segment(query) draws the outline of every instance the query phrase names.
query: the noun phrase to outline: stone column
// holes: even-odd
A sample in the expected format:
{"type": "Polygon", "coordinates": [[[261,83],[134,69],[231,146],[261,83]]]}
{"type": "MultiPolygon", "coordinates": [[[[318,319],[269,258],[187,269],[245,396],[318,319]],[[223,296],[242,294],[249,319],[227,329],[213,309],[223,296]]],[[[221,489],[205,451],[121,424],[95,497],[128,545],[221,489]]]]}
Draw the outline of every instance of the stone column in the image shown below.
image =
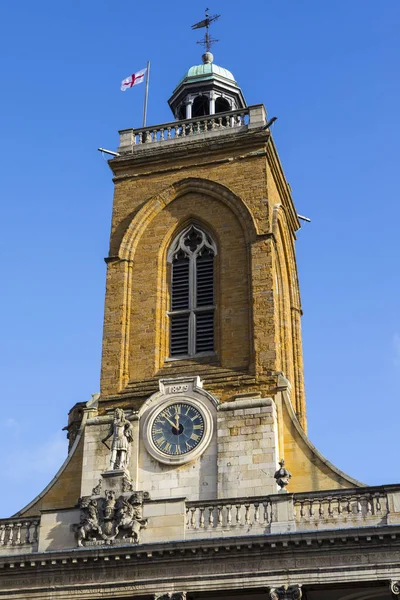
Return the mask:
{"type": "Polygon", "coordinates": [[[192,117],[192,106],[193,102],[194,101],[190,100],[186,102],[186,119],[191,119],[192,117]]]}
{"type": "Polygon", "coordinates": [[[212,93],[210,93],[209,107],[210,115],[216,114],[215,113],[215,95],[212,93]]]}

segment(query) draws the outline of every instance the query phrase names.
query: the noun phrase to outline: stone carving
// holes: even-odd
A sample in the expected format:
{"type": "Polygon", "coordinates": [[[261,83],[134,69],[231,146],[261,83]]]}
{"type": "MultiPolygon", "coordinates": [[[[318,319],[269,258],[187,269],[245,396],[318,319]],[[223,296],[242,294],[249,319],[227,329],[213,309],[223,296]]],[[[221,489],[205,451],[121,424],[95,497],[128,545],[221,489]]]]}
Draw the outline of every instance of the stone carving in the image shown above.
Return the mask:
{"type": "Polygon", "coordinates": [[[100,538],[102,535],[102,530],[99,521],[99,514],[96,500],[94,500],[89,497],[82,497],[79,502],[81,511],[80,522],[77,527],[76,534],[78,546],[82,546],[84,541],[90,536],[94,536],[97,534],[100,538]]]}
{"type": "Polygon", "coordinates": [[[117,408],[114,412],[114,417],[108,434],[102,441],[110,450],[110,464],[109,468],[111,471],[120,469],[123,470],[128,469],[130,445],[133,440],[133,429],[131,424],[125,417],[123,409],[117,408]],[[106,443],[112,437],[111,448],[106,443]]]}
{"type": "Polygon", "coordinates": [[[122,481],[122,491],[125,492],[133,491],[133,484],[128,477],[124,476],[123,480],[122,481]]]}
{"type": "Polygon", "coordinates": [[[269,596],[270,600],[300,600],[302,597],[302,592],[301,585],[295,585],[291,586],[285,585],[278,588],[274,588],[270,589],[269,596]]]}
{"type": "Polygon", "coordinates": [[[186,598],[187,592],[169,592],[167,593],[154,594],[154,600],[186,600],[186,598]]]}
{"type": "Polygon", "coordinates": [[[102,489],[102,484],[103,480],[104,479],[100,478],[98,484],[92,490],[92,495],[98,495],[100,494],[102,489]]]}
{"type": "Polygon", "coordinates": [[[280,491],[286,491],[285,488],[288,484],[290,479],[292,476],[290,472],[284,467],[285,462],[282,458],[280,462],[279,461],[280,468],[275,472],[274,477],[279,487],[281,488],[280,491]]]}
{"type": "Polygon", "coordinates": [[[394,581],[392,580],[390,584],[390,588],[393,595],[400,595],[400,581],[394,581]]]}
{"type": "Polygon", "coordinates": [[[80,523],[75,528],[78,546],[115,544],[122,539],[126,543],[136,544],[140,542],[140,535],[141,529],[147,526],[147,519],[143,518],[143,499],[149,497],[148,493],[140,492],[126,495],[122,494],[117,500],[114,490],[106,490],[105,497],[96,500],[90,497],[81,497],[80,502],[81,514],[80,523]]]}

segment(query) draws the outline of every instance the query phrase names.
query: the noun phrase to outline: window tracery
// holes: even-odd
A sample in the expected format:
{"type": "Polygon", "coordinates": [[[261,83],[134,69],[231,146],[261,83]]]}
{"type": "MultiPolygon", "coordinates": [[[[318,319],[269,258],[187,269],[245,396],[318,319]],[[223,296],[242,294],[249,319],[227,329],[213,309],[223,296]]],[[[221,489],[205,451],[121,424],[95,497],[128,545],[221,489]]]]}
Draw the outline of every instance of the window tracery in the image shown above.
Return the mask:
{"type": "Polygon", "coordinates": [[[212,353],[215,349],[215,338],[214,259],[217,253],[216,245],[210,235],[195,225],[190,225],[176,237],[170,248],[167,259],[171,264],[171,304],[168,313],[170,324],[170,357],[189,357],[212,353]]]}

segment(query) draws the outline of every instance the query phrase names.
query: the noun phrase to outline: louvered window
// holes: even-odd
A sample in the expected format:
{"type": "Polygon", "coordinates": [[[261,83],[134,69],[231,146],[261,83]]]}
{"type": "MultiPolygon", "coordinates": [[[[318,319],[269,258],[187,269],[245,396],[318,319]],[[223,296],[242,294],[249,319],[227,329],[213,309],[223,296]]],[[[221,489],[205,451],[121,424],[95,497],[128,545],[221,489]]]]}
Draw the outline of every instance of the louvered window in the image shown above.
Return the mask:
{"type": "Polygon", "coordinates": [[[171,306],[168,315],[170,322],[170,357],[176,357],[195,356],[214,352],[214,325],[215,315],[214,292],[214,258],[216,254],[216,246],[211,237],[197,226],[191,225],[182,232],[174,241],[168,254],[168,260],[171,264],[171,306]]]}

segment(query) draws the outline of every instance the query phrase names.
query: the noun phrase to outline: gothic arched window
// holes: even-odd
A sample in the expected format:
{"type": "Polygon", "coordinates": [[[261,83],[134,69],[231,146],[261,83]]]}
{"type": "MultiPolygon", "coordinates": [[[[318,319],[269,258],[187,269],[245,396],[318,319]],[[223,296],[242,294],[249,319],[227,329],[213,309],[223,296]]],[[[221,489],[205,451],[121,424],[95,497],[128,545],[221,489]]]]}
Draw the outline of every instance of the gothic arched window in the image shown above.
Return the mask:
{"type": "Polygon", "coordinates": [[[214,315],[215,311],[214,288],[214,258],[217,253],[216,246],[210,235],[195,225],[191,225],[184,230],[174,241],[168,253],[168,261],[171,265],[171,304],[168,313],[170,324],[170,357],[190,357],[214,352],[214,315]]]}

